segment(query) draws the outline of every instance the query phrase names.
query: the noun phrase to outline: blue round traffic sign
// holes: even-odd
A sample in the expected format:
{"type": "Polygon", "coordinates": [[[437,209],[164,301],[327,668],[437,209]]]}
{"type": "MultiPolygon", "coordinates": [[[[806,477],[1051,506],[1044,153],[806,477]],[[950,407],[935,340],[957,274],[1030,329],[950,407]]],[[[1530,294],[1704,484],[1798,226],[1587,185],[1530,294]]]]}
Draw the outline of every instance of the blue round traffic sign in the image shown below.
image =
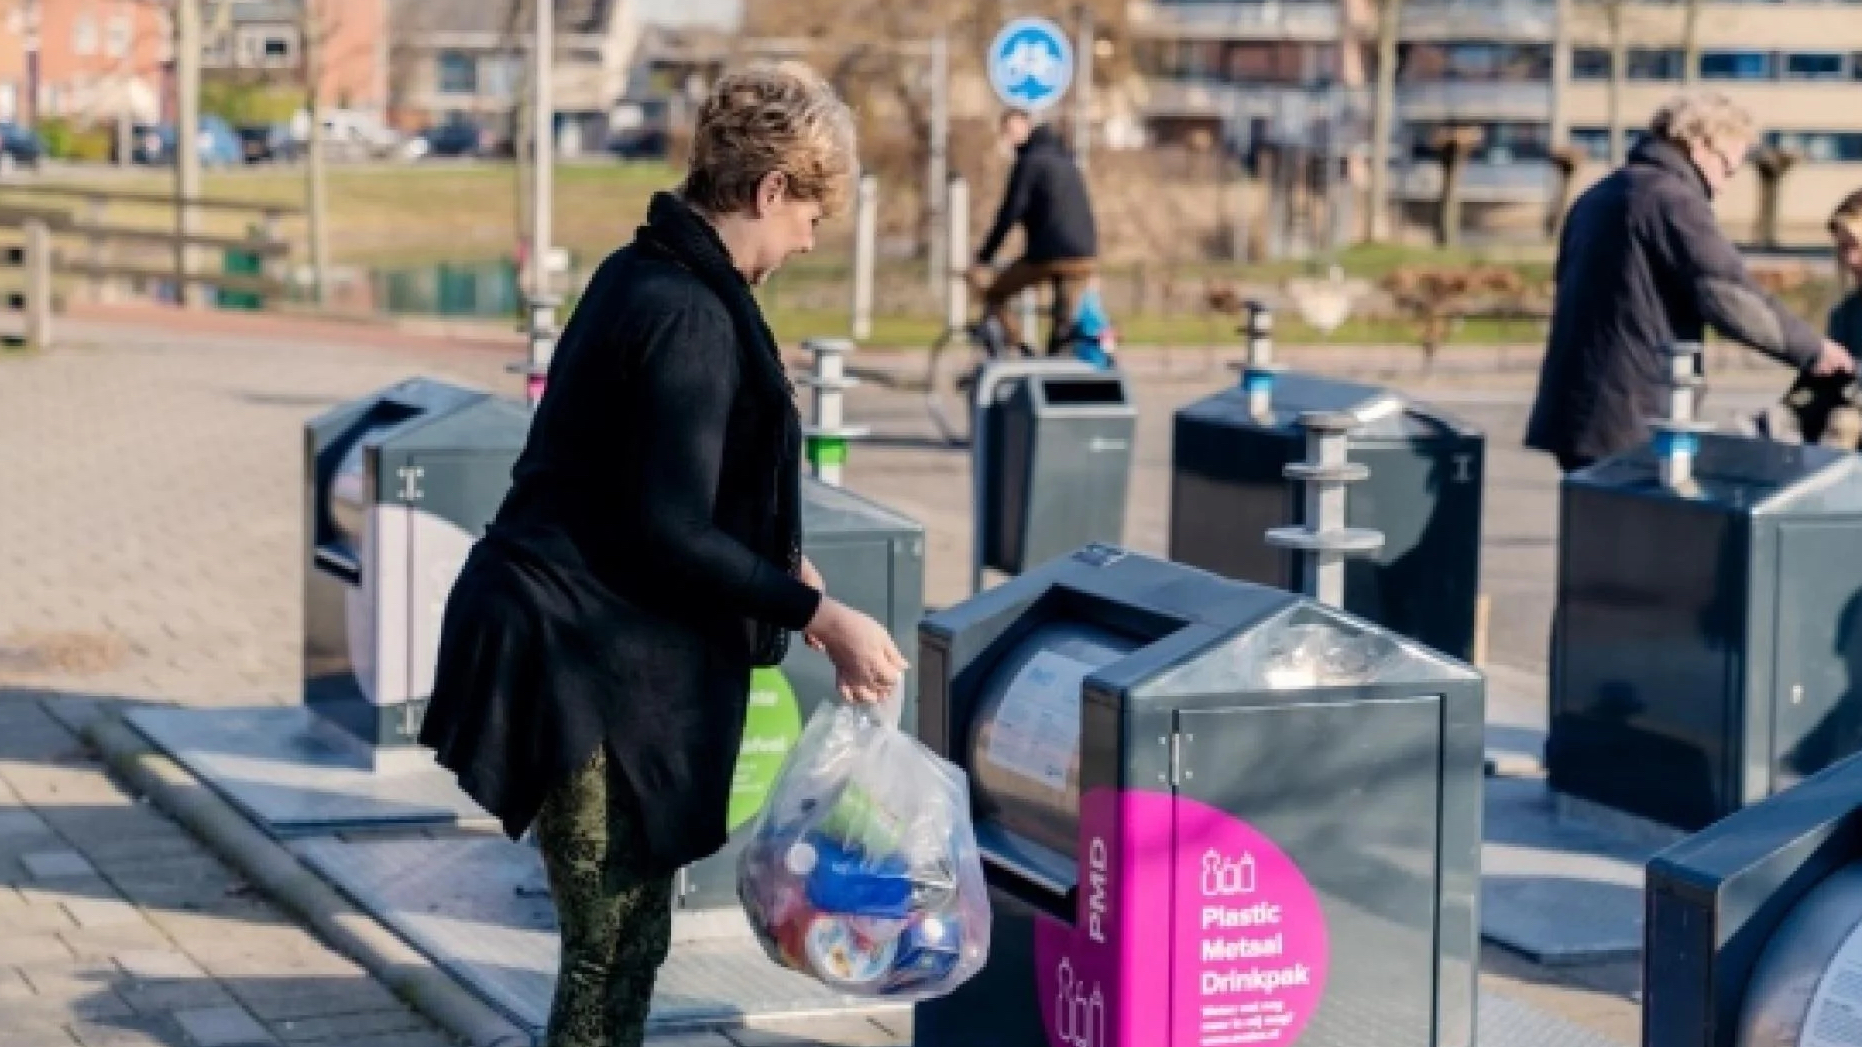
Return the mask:
{"type": "Polygon", "coordinates": [[[1051,20],[1027,17],[1012,20],[998,33],[990,48],[987,66],[991,86],[1005,105],[1037,112],[1058,102],[1070,86],[1074,73],[1074,59],[1072,47],[1064,31],[1051,20]]]}

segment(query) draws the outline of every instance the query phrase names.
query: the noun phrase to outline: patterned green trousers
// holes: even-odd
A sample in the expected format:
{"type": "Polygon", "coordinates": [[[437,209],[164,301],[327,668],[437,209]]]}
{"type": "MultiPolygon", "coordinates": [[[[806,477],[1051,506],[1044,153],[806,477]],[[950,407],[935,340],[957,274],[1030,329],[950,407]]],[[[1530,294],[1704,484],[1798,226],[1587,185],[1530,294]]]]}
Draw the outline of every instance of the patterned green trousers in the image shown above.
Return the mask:
{"type": "Polygon", "coordinates": [[[545,864],[561,930],[561,963],[545,1040],[547,1047],[642,1047],[655,978],[670,949],[672,878],[639,872],[642,831],[625,778],[610,763],[603,745],[588,764],[547,797],[536,820],[536,836],[545,864]]]}

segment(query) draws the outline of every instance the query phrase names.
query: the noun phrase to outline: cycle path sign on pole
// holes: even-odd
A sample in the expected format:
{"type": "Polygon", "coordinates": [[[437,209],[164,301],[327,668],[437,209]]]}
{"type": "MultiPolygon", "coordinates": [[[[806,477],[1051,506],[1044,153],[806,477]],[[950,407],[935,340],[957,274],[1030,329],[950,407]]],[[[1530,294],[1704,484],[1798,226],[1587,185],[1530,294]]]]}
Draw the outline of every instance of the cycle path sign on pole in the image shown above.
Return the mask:
{"type": "Polygon", "coordinates": [[[989,49],[987,67],[990,84],[1003,105],[1038,113],[1057,104],[1071,86],[1075,70],[1073,49],[1067,33],[1051,20],[1024,16],[1010,21],[998,32],[989,49]]]}

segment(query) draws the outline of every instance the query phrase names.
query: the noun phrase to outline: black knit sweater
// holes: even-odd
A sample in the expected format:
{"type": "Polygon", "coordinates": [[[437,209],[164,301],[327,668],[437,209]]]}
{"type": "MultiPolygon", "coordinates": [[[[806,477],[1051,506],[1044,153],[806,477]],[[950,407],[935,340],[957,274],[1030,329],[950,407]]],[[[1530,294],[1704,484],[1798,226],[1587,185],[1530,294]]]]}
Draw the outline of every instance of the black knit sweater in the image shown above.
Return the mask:
{"type": "Polygon", "coordinates": [[[810,621],[822,597],[793,576],[799,553],[799,421],[774,343],[746,286],[711,227],[676,198],[661,194],[634,242],[602,262],[563,335],[511,490],[487,536],[473,551],[448,601],[433,699],[420,738],[515,838],[531,823],[544,795],[605,742],[639,799],[652,863],[668,871],[721,847],[751,668],[780,659],[789,633],[810,621]]]}

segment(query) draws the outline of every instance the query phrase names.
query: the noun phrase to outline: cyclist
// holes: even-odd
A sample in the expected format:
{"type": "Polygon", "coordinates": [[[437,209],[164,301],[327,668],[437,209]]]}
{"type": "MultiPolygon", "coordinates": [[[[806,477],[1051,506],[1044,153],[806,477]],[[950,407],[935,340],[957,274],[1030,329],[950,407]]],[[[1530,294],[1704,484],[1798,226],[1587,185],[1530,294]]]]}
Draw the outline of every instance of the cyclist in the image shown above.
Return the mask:
{"type": "Polygon", "coordinates": [[[1024,290],[1045,281],[1053,287],[1052,323],[1047,352],[1051,355],[1064,351],[1082,296],[1095,275],[1098,249],[1096,225],[1086,183],[1071,154],[1051,127],[1037,123],[1031,113],[1017,109],[1006,112],[1000,122],[1001,140],[1018,153],[1003,201],[971,271],[970,281],[984,289],[984,318],[975,334],[986,345],[1018,347],[1030,356],[1009,304],[1024,290]],[[1026,240],[1023,256],[996,274],[992,262],[1012,226],[1022,225],[1026,240]]]}

